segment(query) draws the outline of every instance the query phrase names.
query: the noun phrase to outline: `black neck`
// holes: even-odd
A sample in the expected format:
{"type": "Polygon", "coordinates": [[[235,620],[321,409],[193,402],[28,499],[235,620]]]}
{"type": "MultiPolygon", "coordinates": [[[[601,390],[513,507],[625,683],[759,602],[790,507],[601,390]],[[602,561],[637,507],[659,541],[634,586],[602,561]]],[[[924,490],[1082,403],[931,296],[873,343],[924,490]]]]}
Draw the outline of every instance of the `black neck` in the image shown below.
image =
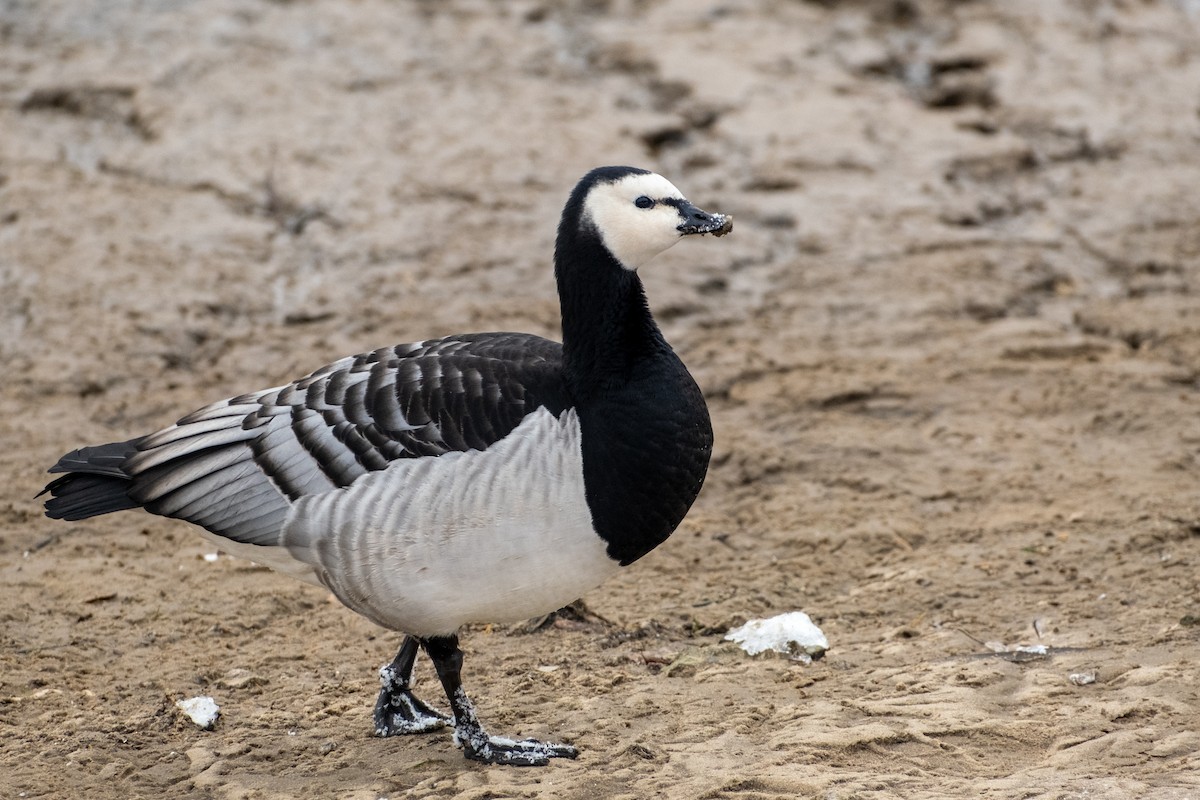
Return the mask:
{"type": "Polygon", "coordinates": [[[638,274],[623,267],[610,253],[595,230],[579,220],[582,190],[576,189],[560,225],[555,258],[563,327],[563,378],[578,419],[585,492],[595,531],[607,544],[607,555],[622,565],[632,563],[666,539],[684,517],[702,485],[711,453],[713,431],[701,392],[681,361],[674,355],[651,316],[638,274]]]}
{"type": "Polygon", "coordinates": [[[637,363],[669,349],[651,315],[640,279],[634,271],[626,269],[615,259],[592,230],[560,230],[556,247],[555,268],[562,314],[564,373],[576,396],[584,395],[628,378],[637,363]]]}

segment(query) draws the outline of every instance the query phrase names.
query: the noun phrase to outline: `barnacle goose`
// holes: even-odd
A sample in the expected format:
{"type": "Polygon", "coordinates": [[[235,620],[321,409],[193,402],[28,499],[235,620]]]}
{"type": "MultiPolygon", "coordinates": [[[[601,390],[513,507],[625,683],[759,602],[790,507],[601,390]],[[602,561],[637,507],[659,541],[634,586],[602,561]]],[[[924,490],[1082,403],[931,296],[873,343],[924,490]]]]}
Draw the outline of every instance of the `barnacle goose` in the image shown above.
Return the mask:
{"type": "Polygon", "coordinates": [[[222,549],[330,590],[346,606],[384,627],[406,634],[395,660],[379,670],[382,688],[373,715],[378,736],[415,733],[453,724],[455,742],[473,761],[540,766],[553,757],[576,757],[572,746],[488,736],[459,680],[463,655],[455,632],[466,623],[517,621],[559,609],[662,543],[681,521],[702,487],[711,453],[713,431],[701,392],[654,322],[636,268],[686,235],[730,232],[731,218],[701,211],[658,174],[630,167],[601,167],[584,176],[569,197],[559,225],[554,257],[562,320],[563,344],[519,332],[459,335],[381,349],[339,360],[287,385],[232,397],[193,412],[163,430],[127,441],[82,448],[63,456],[49,472],[66,474],[48,483],[47,516],[71,521],[134,507],[197,524],[222,549]],[[430,657],[449,701],[452,718],[431,709],[410,692],[410,677],[419,647],[430,657]]]}

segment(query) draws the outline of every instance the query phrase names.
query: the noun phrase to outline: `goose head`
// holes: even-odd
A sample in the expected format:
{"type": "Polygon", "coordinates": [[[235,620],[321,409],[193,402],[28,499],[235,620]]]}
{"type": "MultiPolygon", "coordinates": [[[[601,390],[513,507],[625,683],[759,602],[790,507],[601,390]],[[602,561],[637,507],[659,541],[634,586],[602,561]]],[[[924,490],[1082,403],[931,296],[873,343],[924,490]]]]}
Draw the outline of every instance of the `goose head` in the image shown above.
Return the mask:
{"type": "Polygon", "coordinates": [[[725,215],[705,212],[689,202],[677,188],[661,175],[634,167],[602,167],[591,171],[578,184],[564,214],[563,224],[577,226],[577,234],[597,238],[612,256],[624,269],[632,271],[671,246],[685,236],[709,233],[720,237],[732,230],[732,217],[725,215]]]}

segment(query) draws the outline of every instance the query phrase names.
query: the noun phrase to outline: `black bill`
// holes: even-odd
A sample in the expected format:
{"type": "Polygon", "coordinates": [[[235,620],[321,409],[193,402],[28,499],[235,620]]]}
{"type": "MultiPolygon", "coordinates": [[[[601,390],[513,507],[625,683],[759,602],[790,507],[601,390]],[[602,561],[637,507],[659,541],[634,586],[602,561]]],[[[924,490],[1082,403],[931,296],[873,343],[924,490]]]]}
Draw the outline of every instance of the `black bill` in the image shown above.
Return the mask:
{"type": "Polygon", "coordinates": [[[710,214],[685,201],[679,204],[677,208],[684,221],[676,228],[681,234],[686,235],[710,233],[718,237],[723,236],[731,232],[733,225],[731,216],[722,214],[710,214]]]}

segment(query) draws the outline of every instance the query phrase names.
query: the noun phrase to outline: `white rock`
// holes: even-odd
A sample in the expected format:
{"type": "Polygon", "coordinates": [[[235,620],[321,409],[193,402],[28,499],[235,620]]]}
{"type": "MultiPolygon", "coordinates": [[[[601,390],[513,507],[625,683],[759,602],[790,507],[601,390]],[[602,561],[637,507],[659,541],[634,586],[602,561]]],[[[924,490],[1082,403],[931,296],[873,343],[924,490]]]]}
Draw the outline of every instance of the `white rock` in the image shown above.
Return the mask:
{"type": "Polygon", "coordinates": [[[1069,682],[1077,686],[1082,686],[1091,684],[1096,681],[1096,673],[1094,672],[1078,673],[1073,673],[1068,676],[1069,682]]]}
{"type": "Polygon", "coordinates": [[[725,640],[737,642],[751,656],[767,651],[773,651],[787,655],[793,659],[807,664],[824,654],[829,647],[827,638],[805,612],[790,612],[766,619],[754,619],[726,634],[725,640]]]}
{"type": "Polygon", "coordinates": [[[182,710],[196,725],[205,730],[211,729],[219,716],[220,708],[211,696],[199,696],[177,701],[176,706],[182,710]]]}

